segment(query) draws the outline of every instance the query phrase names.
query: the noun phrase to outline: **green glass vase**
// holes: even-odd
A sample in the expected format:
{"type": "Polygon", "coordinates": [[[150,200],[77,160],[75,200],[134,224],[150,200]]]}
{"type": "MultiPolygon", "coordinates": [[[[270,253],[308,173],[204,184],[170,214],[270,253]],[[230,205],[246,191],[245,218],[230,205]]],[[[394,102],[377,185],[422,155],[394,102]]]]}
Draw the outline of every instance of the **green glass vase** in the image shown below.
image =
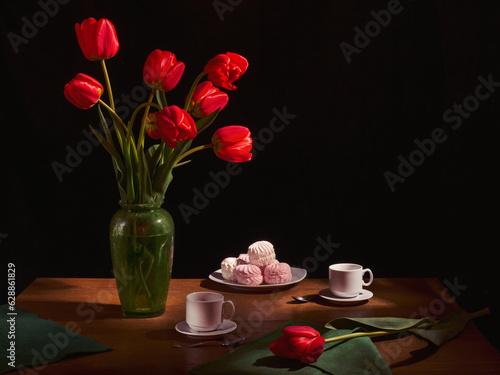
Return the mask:
{"type": "Polygon", "coordinates": [[[121,207],[112,217],[110,225],[110,240],[113,269],[123,314],[127,317],[140,318],[147,318],[161,315],[164,311],[170,282],[173,259],[174,237],[174,223],[171,215],[158,204],[124,204],[120,203],[121,207]]]}

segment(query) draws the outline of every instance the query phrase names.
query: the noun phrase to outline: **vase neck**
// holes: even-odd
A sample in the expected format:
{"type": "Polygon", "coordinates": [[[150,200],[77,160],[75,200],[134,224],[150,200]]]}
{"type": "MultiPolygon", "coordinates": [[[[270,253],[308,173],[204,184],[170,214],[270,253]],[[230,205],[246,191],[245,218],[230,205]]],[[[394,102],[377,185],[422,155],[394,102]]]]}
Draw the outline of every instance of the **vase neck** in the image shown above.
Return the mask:
{"type": "Polygon", "coordinates": [[[126,210],[135,211],[144,211],[156,209],[161,208],[163,201],[156,203],[124,203],[120,201],[119,204],[120,205],[122,209],[126,210]]]}

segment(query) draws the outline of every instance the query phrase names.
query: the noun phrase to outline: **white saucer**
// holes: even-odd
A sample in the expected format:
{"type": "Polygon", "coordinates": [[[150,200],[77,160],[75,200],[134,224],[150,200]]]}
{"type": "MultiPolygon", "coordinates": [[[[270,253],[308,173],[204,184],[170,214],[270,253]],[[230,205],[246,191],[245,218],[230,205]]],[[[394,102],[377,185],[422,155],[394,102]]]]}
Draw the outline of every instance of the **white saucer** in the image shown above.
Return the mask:
{"type": "Polygon", "coordinates": [[[333,295],[331,291],[327,288],[320,291],[319,294],[321,297],[327,300],[332,302],[343,303],[355,303],[367,300],[373,297],[373,293],[371,291],[363,289],[362,290],[357,296],[348,298],[344,298],[338,297],[333,295]]]}
{"type": "Polygon", "coordinates": [[[236,323],[230,320],[224,320],[220,327],[216,331],[201,332],[195,331],[190,328],[186,321],[182,321],[175,326],[176,331],[186,335],[198,338],[213,338],[218,337],[231,332],[236,329],[237,325],[236,323]]]}
{"type": "Polygon", "coordinates": [[[221,269],[213,272],[209,275],[209,279],[218,283],[227,285],[237,289],[256,291],[268,290],[272,290],[281,288],[293,285],[298,283],[304,279],[307,275],[307,271],[301,268],[291,267],[292,278],[290,282],[278,284],[269,284],[265,283],[258,285],[247,285],[241,284],[235,281],[226,280],[222,277],[222,273],[221,269]]]}

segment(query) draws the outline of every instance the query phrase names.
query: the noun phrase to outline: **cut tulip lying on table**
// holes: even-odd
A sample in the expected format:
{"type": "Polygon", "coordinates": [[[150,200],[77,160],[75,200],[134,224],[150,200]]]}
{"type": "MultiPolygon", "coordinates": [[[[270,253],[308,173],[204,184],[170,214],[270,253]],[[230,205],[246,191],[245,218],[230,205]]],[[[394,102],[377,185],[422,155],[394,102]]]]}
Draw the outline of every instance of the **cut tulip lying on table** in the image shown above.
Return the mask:
{"type": "Polygon", "coordinates": [[[358,318],[336,318],[325,325],[329,329],[348,329],[361,331],[326,339],[322,338],[319,332],[308,326],[292,326],[284,328],[282,336],[270,344],[270,349],[276,356],[292,359],[297,359],[304,363],[314,363],[324,351],[326,343],[348,340],[361,337],[374,337],[390,335],[402,332],[408,332],[438,347],[457,336],[462,332],[468,322],[472,319],[488,314],[490,310],[486,309],[470,314],[463,310],[459,310],[438,321],[429,318],[413,319],[390,317],[358,318]]]}

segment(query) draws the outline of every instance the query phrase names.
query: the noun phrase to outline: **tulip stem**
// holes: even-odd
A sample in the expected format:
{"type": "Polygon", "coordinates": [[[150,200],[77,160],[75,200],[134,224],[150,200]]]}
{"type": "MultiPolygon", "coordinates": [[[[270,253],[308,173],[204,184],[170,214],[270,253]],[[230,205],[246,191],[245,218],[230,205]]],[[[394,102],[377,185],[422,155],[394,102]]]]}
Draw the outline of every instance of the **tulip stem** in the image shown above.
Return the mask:
{"type": "Polygon", "coordinates": [[[149,107],[151,106],[159,110],[160,110],[164,109],[159,105],[153,102],[149,103],[150,102],[146,102],[141,104],[136,108],[140,110],[142,108],[147,106],[149,107]]]}
{"type": "Polygon", "coordinates": [[[370,337],[374,337],[403,332],[408,330],[406,329],[404,330],[384,331],[362,332],[353,333],[336,337],[325,339],[325,342],[332,342],[351,339],[353,338],[369,336],[370,337]]]}
{"type": "Polygon", "coordinates": [[[214,148],[212,144],[207,144],[205,145],[199,146],[191,149],[182,154],[175,162],[174,165],[174,168],[179,162],[181,160],[193,153],[199,151],[210,148],[214,148]]]}
{"type": "Polygon", "coordinates": [[[122,126],[125,131],[127,131],[128,130],[122,119],[118,116],[114,110],[103,101],[100,99],[98,99],[98,102],[106,108],[119,122],[122,126]]]}
{"type": "Polygon", "coordinates": [[[188,113],[191,106],[191,99],[195,89],[198,83],[207,73],[203,72],[198,75],[193,83],[187,96],[186,99],[184,110],[186,110],[188,113]]]}
{"type": "Polygon", "coordinates": [[[146,104],[146,108],[141,122],[141,126],[139,134],[138,143],[138,149],[141,150],[144,148],[144,137],[146,120],[149,113],[149,108],[150,110],[151,105],[153,105],[152,101],[154,96],[155,90],[155,88],[153,88],[146,104]]]}
{"type": "Polygon", "coordinates": [[[156,108],[161,111],[161,106],[155,103],[152,103],[146,102],[141,104],[135,109],[135,110],[131,117],[130,122],[133,124],[138,113],[141,109],[147,106],[152,106],[156,108]]]}
{"type": "Polygon", "coordinates": [[[167,101],[166,99],[165,92],[158,90],[156,90],[156,96],[158,103],[159,104],[161,108],[160,110],[166,107],[167,107],[167,101]]]}
{"type": "Polygon", "coordinates": [[[481,310],[477,311],[473,313],[469,313],[469,320],[474,319],[478,317],[480,317],[488,314],[492,312],[491,311],[489,307],[488,307],[481,310]]]}
{"type": "Polygon", "coordinates": [[[104,75],[108,92],[109,99],[110,103],[110,107],[111,107],[113,111],[115,111],[115,107],[114,102],[110,81],[105,62],[105,59],[102,59],[100,60],[104,75]]]}

